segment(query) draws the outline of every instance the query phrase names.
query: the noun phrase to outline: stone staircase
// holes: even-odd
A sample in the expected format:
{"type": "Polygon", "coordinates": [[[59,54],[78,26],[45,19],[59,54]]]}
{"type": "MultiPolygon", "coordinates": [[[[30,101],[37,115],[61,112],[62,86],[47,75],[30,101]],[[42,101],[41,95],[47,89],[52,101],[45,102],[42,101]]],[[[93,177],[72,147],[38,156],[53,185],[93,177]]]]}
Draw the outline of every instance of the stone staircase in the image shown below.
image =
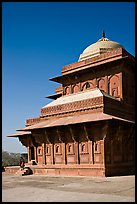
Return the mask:
{"type": "Polygon", "coordinates": [[[33,174],[32,169],[31,171],[30,167],[26,167],[22,170],[20,169],[14,174],[17,175],[21,175],[21,176],[33,174]]]}

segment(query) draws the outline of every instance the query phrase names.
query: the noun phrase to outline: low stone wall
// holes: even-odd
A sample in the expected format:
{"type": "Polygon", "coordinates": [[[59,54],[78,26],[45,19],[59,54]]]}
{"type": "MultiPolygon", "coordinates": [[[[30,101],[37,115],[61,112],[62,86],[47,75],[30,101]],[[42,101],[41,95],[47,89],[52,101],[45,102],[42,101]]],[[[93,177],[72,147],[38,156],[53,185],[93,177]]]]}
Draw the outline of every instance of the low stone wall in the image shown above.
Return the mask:
{"type": "Polygon", "coordinates": [[[3,168],[5,169],[4,173],[7,174],[14,174],[21,168],[18,166],[8,166],[3,168]]]}

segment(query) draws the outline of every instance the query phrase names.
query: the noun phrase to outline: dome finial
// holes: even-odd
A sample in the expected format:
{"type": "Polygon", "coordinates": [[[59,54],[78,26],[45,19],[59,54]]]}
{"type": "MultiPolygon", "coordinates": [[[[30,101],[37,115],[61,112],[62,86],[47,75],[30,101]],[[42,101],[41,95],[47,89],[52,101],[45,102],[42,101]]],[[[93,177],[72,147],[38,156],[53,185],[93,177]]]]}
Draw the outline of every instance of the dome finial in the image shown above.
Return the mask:
{"type": "Polygon", "coordinates": [[[105,33],[103,29],[102,33],[102,37],[105,38],[105,33]]]}

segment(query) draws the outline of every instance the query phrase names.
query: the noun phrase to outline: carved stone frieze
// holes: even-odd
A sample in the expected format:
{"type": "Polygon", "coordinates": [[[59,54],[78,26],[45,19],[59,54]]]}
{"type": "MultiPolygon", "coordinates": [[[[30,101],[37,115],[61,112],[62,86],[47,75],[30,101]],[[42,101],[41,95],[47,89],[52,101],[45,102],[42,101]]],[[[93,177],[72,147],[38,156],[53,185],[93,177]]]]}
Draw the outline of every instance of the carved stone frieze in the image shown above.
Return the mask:
{"type": "Polygon", "coordinates": [[[102,104],[103,104],[103,97],[101,97],[103,96],[99,97],[83,100],[75,102],[71,102],[71,103],[64,104],[48,107],[41,109],[41,116],[47,116],[56,114],[60,114],[74,111],[77,111],[90,109],[97,105],[102,104]]]}
{"type": "Polygon", "coordinates": [[[31,119],[26,119],[26,126],[32,125],[37,123],[40,122],[40,118],[29,118],[31,119]]]}

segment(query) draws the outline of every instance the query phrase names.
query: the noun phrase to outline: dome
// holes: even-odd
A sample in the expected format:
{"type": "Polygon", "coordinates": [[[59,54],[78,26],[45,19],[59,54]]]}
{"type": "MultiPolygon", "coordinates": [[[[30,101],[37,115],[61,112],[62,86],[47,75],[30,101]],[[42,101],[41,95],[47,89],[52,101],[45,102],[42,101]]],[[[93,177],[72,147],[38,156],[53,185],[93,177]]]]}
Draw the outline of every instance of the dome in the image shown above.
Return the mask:
{"type": "Polygon", "coordinates": [[[103,53],[108,52],[114,49],[116,49],[120,47],[124,48],[123,46],[118,43],[114,41],[112,41],[107,38],[105,38],[105,35],[103,31],[102,38],[100,39],[96,42],[87,47],[80,56],[78,61],[81,61],[92,57],[97,56],[103,53]]]}

